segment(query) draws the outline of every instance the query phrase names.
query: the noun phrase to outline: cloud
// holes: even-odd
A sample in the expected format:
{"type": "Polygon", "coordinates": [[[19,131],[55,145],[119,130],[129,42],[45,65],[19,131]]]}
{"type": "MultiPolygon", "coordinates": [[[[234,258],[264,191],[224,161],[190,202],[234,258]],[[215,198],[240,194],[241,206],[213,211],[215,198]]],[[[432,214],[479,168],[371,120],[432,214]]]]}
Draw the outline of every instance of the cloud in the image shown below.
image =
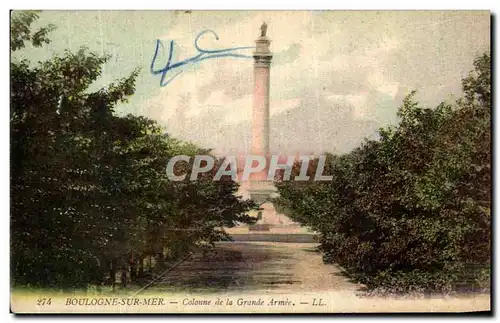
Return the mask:
{"type": "MultiPolygon", "coordinates": [[[[451,93],[459,94],[461,78],[471,69],[474,56],[489,47],[489,13],[483,12],[338,12],[273,11],[269,12],[228,12],[194,13],[189,19],[179,20],[161,37],[166,40],[174,39],[178,49],[176,59],[185,59],[196,54],[193,43],[197,33],[208,27],[218,33],[219,40],[207,35],[200,39],[200,46],[213,49],[252,45],[259,32],[260,23],[268,22],[268,34],[272,41],[271,48],[275,54],[271,69],[271,148],[277,152],[330,151],[345,152],[355,147],[366,137],[374,136],[379,127],[396,122],[396,111],[403,97],[412,89],[420,90],[422,103],[430,105],[437,104],[451,93]]],[[[246,152],[250,149],[253,79],[252,59],[221,58],[206,60],[186,68],[179,77],[142,105],[143,113],[157,120],[176,136],[213,148],[222,153],[230,151],[246,152]]]]}

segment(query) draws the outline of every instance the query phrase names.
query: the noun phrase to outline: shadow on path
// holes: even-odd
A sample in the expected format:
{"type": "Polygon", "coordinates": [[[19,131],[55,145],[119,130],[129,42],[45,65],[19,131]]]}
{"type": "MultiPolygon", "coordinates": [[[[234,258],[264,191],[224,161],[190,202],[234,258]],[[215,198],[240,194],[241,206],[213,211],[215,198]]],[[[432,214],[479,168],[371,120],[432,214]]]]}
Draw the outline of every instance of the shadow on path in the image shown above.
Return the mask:
{"type": "MultiPolygon", "coordinates": [[[[315,252],[315,243],[278,243],[256,242],[225,242],[217,244],[215,250],[205,255],[201,254],[194,255],[193,259],[182,264],[163,278],[150,289],[155,290],[172,290],[191,293],[230,292],[238,291],[301,292],[305,291],[312,292],[330,287],[335,288],[329,281],[337,270],[332,265],[323,265],[320,255],[315,252]]],[[[341,278],[333,278],[337,280],[344,280],[341,278]]],[[[333,285],[340,285],[334,281],[333,285]]]]}

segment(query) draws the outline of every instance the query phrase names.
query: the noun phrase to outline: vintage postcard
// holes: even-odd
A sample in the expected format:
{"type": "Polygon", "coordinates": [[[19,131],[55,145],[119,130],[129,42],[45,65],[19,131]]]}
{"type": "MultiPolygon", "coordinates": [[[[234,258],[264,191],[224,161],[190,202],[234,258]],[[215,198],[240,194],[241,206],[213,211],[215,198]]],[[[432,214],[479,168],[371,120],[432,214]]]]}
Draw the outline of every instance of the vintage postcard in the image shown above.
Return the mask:
{"type": "Polygon", "coordinates": [[[11,312],[16,313],[330,313],[463,312],[490,312],[491,218],[491,100],[490,11],[20,11],[13,10],[10,17],[10,258],[11,312]]]}

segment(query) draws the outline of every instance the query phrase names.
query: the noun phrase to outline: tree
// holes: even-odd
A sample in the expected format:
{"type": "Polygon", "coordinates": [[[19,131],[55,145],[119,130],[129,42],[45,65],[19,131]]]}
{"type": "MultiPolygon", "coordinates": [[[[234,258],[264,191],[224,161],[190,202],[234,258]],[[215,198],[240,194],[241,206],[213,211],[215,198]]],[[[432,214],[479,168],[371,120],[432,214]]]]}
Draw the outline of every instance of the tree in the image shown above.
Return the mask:
{"type": "Polygon", "coordinates": [[[490,124],[491,120],[490,57],[486,53],[475,60],[475,69],[463,82],[464,97],[454,106],[442,103],[434,109],[423,108],[413,100],[414,92],[407,96],[398,112],[399,125],[380,130],[380,140],[368,140],[349,154],[329,158],[329,171],[333,178],[332,183],[288,183],[279,185],[280,198],[278,202],[291,213],[292,217],[319,232],[325,262],[337,262],[352,276],[372,289],[383,288],[396,292],[419,291],[447,291],[464,287],[489,287],[491,209],[491,143],[490,124]]]}
{"type": "MultiPolygon", "coordinates": [[[[74,53],[68,51],[47,61],[34,64],[26,60],[12,60],[11,66],[11,251],[13,284],[61,287],[84,287],[91,283],[101,283],[107,278],[114,287],[117,270],[128,270],[132,259],[141,266],[144,258],[154,256],[162,263],[167,248],[171,259],[183,256],[201,244],[209,245],[225,236],[221,226],[232,226],[237,221],[251,221],[246,214],[255,204],[234,196],[238,185],[232,181],[213,182],[206,179],[196,182],[170,182],[164,170],[168,160],[176,154],[191,155],[208,152],[193,145],[181,142],[164,133],[155,122],[146,118],[133,116],[120,117],[115,115],[114,108],[118,102],[125,102],[134,92],[138,70],[132,70],[129,76],[94,92],[88,91],[89,87],[99,76],[109,56],[99,56],[83,48],[74,53]]],[[[38,17],[38,12],[17,12],[11,18],[11,51],[20,50],[29,43],[39,46],[50,41],[47,37],[53,26],[44,27],[32,34],[29,27],[38,17]]]]}

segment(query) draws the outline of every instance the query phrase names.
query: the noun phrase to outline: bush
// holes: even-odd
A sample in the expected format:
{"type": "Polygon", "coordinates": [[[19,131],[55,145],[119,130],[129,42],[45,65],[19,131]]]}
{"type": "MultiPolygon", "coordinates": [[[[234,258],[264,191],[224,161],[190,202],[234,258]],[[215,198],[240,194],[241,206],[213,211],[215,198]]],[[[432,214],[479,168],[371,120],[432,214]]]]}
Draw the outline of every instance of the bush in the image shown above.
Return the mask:
{"type": "MultiPolygon", "coordinates": [[[[368,288],[399,292],[422,291],[450,291],[464,285],[483,288],[489,286],[491,206],[491,131],[490,56],[485,54],[474,61],[475,69],[463,82],[464,97],[453,107],[443,103],[434,109],[421,108],[413,99],[414,93],[407,96],[398,112],[399,126],[380,129],[380,140],[368,140],[352,152],[341,156],[328,156],[328,173],[334,177],[330,183],[307,182],[307,183],[286,182],[278,183],[280,198],[276,201],[296,220],[319,232],[325,262],[335,262],[368,288]]],[[[294,166],[294,175],[298,174],[299,165],[294,166]]]]}
{"type": "MultiPolygon", "coordinates": [[[[209,154],[207,150],[176,140],[167,134],[152,120],[130,115],[123,117],[115,115],[114,110],[117,103],[126,101],[134,92],[138,71],[133,71],[129,76],[93,93],[88,89],[101,74],[103,65],[108,59],[82,49],[75,53],[69,52],[37,64],[15,59],[11,63],[11,179],[11,284],[60,288],[80,287],[100,283],[109,277],[114,287],[116,272],[120,270],[143,272],[144,259],[156,258],[158,263],[164,262],[166,253],[172,260],[187,255],[193,249],[205,247],[227,237],[222,227],[231,227],[237,222],[252,222],[247,212],[257,206],[236,196],[238,185],[230,179],[214,182],[211,175],[205,174],[197,181],[172,182],[167,177],[166,166],[169,159],[176,155],[209,154]]],[[[39,15],[35,12],[20,12],[13,14],[11,28],[11,51],[21,50],[28,42],[38,47],[50,41],[45,36],[53,27],[45,27],[32,34],[29,26],[39,15]]],[[[187,171],[193,165],[182,165],[187,171]]]]}

